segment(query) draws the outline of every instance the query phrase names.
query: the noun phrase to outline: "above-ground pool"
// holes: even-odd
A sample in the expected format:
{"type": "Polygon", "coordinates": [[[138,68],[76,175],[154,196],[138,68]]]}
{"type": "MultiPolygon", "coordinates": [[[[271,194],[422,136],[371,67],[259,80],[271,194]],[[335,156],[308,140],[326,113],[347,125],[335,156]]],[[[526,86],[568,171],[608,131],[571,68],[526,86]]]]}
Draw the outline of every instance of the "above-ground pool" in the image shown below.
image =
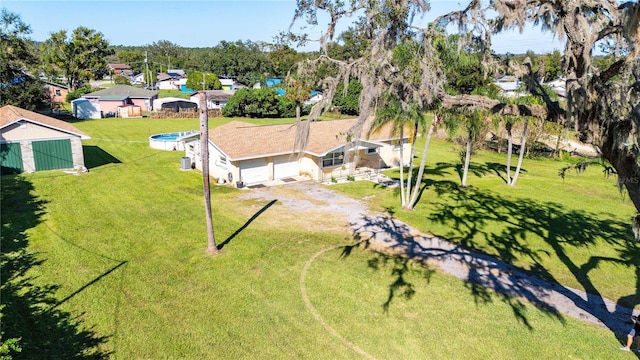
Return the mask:
{"type": "Polygon", "coordinates": [[[190,131],[182,132],[166,133],[156,134],[149,137],[149,141],[150,147],[155,149],[172,151],[173,150],[184,150],[184,143],[177,140],[180,138],[197,132],[192,130],[190,131]]]}

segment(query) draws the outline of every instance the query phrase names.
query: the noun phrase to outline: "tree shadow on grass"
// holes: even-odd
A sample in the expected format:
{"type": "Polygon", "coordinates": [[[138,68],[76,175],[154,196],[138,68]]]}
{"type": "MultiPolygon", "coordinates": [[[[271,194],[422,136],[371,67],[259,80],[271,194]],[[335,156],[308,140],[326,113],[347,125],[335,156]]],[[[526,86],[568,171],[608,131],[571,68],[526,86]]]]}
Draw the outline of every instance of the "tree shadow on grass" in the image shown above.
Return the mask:
{"type": "Polygon", "coordinates": [[[274,199],[267,204],[257,212],[239,228],[232,234],[220,244],[218,245],[218,249],[220,250],[229,243],[239,234],[246,228],[265,211],[270,207],[277,202],[277,199],[274,199]]]}
{"type": "Polygon", "coordinates": [[[58,302],[54,295],[59,286],[51,284],[47,285],[38,285],[29,273],[30,269],[38,267],[44,262],[38,255],[29,251],[28,246],[29,241],[27,231],[41,222],[41,217],[44,213],[45,202],[32,196],[33,185],[20,176],[2,178],[0,203],[2,215],[2,230],[0,240],[2,249],[1,260],[1,270],[2,283],[0,287],[2,302],[2,328],[4,340],[19,337],[20,352],[9,354],[15,359],[105,359],[110,355],[99,349],[108,340],[82,324],[81,320],[69,313],[53,307],[58,302]]]}
{"type": "MultiPolygon", "coordinates": [[[[447,181],[432,183],[440,199],[434,206],[430,220],[446,225],[449,230],[437,236],[429,236],[413,233],[411,228],[389,216],[382,215],[363,218],[353,226],[355,239],[366,247],[377,245],[397,256],[424,261],[435,261],[448,272],[466,281],[466,285],[477,303],[490,303],[496,298],[510,306],[516,319],[529,329],[533,329],[526,316],[524,299],[534,304],[550,316],[564,324],[564,313],[568,308],[574,316],[591,318],[618,334],[626,332],[633,307],[640,293],[640,272],[637,265],[640,261],[640,245],[627,240],[633,238],[628,224],[612,218],[601,220],[599,216],[582,211],[568,209],[557,203],[542,203],[526,199],[513,201],[492,193],[471,188],[459,189],[457,185],[447,181]],[[616,302],[605,300],[590,277],[590,272],[606,263],[633,266],[636,270],[636,288],[633,293],[622,297],[616,302]],[[563,285],[545,267],[544,261],[551,256],[560,260],[586,292],[581,292],[563,285]],[[584,261],[570,255],[576,250],[592,246],[603,241],[617,251],[619,256],[601,256],[593,253],[584,261]],[[542,239],[545,244],[538,249],[530,247],[528,239],[535,236],[542,239]],[[510,264],[529,263],[529,268],[520,268],[510,264]]],[[[394,272],[389,289],[391,295],[395,285],[405,280],[394,272]]],[[[404,288],[412,289],[410,285],[403,284],[404,288]]]]}
{"type": "Polygon", "coordinates": [[[443,201],[437,203],[431,213],[430,220],[447,226],[448,231],[438,235],[468,249],[496,254],[496,258],[510,264],[521,262],[532,264],[526,272],[548,283],[572,301],[577,308],[596,317],[603,324],[614,332],[626,331],[631,312],[640,294],[640,276],[637,265],[640,260],[640,252],[637,244],[630,241],[633,237],[628,223],[612,218],[602,220],[596,215],[580,210],[571,210],[558,203],[543,203],[526,199],[510,200],[493,193],[472,188],[460,189],[442,183],[445,187],[437,191],[443,201]],[[633,293],[619,299],[613,307],[607,303],[592,280],[589,273],[605,263],[634,266],[636,274],[636,287],[633,293]],[[555,256],[562,263],[586,292],[586,298],[581,297],[568,287],[561,285],[545,267],[544,259],[555,256]],[[614,257],[592,254],[584,261],[571,254],[576,250],[593,246],[601,241],[617,251],[619,255],[614,257]],[[540,238],[549,249],[532,249],[527,239],[533,236],[540,238]],[[484,239],[481,244],[476,241],[480,238],[484,239]]]}

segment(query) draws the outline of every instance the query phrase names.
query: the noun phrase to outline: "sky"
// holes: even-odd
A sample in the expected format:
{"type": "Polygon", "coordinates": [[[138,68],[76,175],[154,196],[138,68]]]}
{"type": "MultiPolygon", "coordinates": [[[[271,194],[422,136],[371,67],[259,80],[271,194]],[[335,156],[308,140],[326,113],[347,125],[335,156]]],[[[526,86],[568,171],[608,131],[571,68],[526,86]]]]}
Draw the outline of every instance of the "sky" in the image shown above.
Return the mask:
{"type": "MultiPolygon", "coordinates": [[[[81,25],[102,33],[111,45],[145,46],[161,40],[167,40],[183,47],[214,47],[222,41],[233,42],[237,40],[263,41],[272,43],[278,34],[289,29],[296,5],[296,0],[238,0],[234,1],[212,0],[185,1],[173,0],[137,0],[132,1],[116,0],[69,0],[65,1],[15,0],[0,0],[0,6],[19,15],[23,21],[31,27],[32,32],[29,36],[32,40],[45,41],[52,33],[62,30],[72,31],[81,25]]],[[[508,53],[517,54],[532,50],[537,53],[547,53],[563,49],[564,45],[547,33],[543,33],[538,29],[527,29],[525,33],[509,32],[493,38],[493,50],[500,54],[508,53]]],[[[465,0],[431,0],[431,10],[423,20],[428,21],[441,14],[460,9],[465,0]]],[[[319,37],[328,22],[319,16],[318,25],[306,29],[315,37],[319,37]]],[[[296,49],[300,51],[318,50],[318,43],[312,43],[306,47],[296,49]]],[[[338,29],[338,33],[348,28],[346,24],[338,29]]],[[[299,27],[294,27],[293,31],[298,31],[299,27]]]]}

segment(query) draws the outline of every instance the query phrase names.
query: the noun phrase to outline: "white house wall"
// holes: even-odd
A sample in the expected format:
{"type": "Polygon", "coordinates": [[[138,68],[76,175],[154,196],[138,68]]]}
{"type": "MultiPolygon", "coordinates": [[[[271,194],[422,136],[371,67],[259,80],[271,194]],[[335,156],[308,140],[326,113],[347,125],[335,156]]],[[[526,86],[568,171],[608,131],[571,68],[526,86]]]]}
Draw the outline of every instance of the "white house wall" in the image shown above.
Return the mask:
{"type": "MultiPolygon", "coordinates": [[[[224,165],[222,160],[224,156],[220,150],[209,143],[209,168],[210,176],[217,180],[222,178],[225,182],[229,182],[229,173],[231,173],[231,183],[235,185],[240,177],[240,173],[238,167],[239,165],[235,162],[226,160],[226,165],[224,165]]],[[[199,138],[193,138],[188,141],[186,141],[184,146],[185,148],[185,156],[190,158],[195,165],[196,169],[202,171],[202,161],[200,147],[201,149],[199,138]]]]}
{"type": "MultiPolygon", "coordinates": [[[[387,167],[398,167],[400,164],[400,150],[398,146],[389,144],[388,146],[384,146],[379,148],[379,155],[382,160],[387,167]]],[[[408,165],[411,158],[411,144],[405,143],[403,146],[403,153],[402,164],[408,165]]]]}

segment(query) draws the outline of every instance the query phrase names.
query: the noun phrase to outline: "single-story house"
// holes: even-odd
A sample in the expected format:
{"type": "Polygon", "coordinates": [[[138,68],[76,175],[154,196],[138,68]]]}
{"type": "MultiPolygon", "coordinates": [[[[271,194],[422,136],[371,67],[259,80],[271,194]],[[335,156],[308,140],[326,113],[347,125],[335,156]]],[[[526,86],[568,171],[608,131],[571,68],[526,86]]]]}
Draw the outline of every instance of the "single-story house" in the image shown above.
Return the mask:
{"type": "Polygon", "coordinates": [[[168,75],[180,78],[182,78],[186,77],[186,74],[184,70],[182,69],[168,69],[167,72],[168,75]]]}
{"type": "Polygon", "coordinates": [[[81,140],[90,139],[88,135],[66,122],[47,116],[10,105],[0,107],[0,163],[3,173],[15,173],[62,169],[67,170],[85,170],[85,165],[82,144],[81,140]]]}
{"type": "Polygon", "coordinates": [[[311,96],[308,100],[304,101],[303,106],[305,107],[311,105],[313,105],[322,100],[323,100],[324,97],[322,93],[321,92],[313,91],[311,92],[311,96]]]}
{"type": "Polygon", "coordinates": [[[181,98],[169,97],[165,97],[163,98],[159,98],[155,100],[153,104],[155,111],[162,110],[172,110],[175,112],[179,112],[180,109],[198,109],[198,103],[193,101],[194,100],[189,100],[181,98]]]}
{"type": "Polygon", "coordinates": [[[181,86],[186,84],[187,79],[176,76],[171,75],[164,73],[160,73],[157,77],[156,85],[158,89],[167,90],[180,90],[181,86]]]}
{"type": "Polygon", "coordinates": [[[111,74],[116,75],[120,74],[128,76],[130,76],[133,72],[129,65],[127,64],[107,64],[107,68],[108,67],[111,74]]]}
{"type": "Polygon", "coordinates": [[[559,97],[566,98],[566,78],[562,77],[555,79],[543,84],[549,86],[559,97]]]}
{"type": "Polygon", "coordinates": [[[69,90],[68,86],[55,83],[47,81],[43,81],[48,91],[48,97],[50,104],[58,104],[66,102],[66,97],[69,90]]]}
{"type": "Polygon", "coordinates": [[[503,76],[497,79],[493,84],[500,88],[501,95],[506,97],[513,98],[519,97],[525,94],[520,90],[522,85],[518,78],[514,76],[506,75],[508,76],[503,76]]]}
{"type": "Polygon", "coordinates": [[[112,87],[83,95],[82,98],[88,99],[99,103],[100,109],[104,114],[111,113],[117,113],[119,106],[126,105],[135,105],[140,107],[142,111],[153,111],[153,100],[158,99],[158,92],[139,88],[127,85],[117,85],[112,87]]]}
{"type": "Polygon", "coordinates": [[[235,90],[234,87],[234,83],[235,83],[233,79],[224,78],[220,78],[219,81],[221,82],[222,90],[228,90],[230,91],[235,90]]]}
{"type": "Polygon", "coordinates": [[[131,84],[136,85],[140,85],[146,82],[145,81],[144,73],[138,73],[140,74],[132,75],[131,78],[131,84]]]}
{"type": "Polygon", "coordinates": [[[102,118],[102,112],[100,106],[100,104],[97,99],[78,98],[71,101],[72,109],[72,114],[75,118],[82,119],[97,119],[102,118]]]}
{"type": "MultiPolygon", "coordinates": [[[[209,132],[209,167],[211,176],[228,182],[236,186],[249,185],[267,181],[290,178],[303,175],[317,181],[323,181],[367,172],[371,173],[381,168],[392,167],[409,164],[411,153],[407,135],[402,139],[392,135],[391,127],[386,127],[360,140],[357,148],[346,146],[348,136],[352,136],[351,129],[356,123],[357,119],[318,121],[310,123],[308,145],[302,153],[294,148],[297,128],[293,124],[284,124],[261,126],[235,121],[219,126],[209,132]],[[400,159],[400,146],[403,146],[403,158],[400,159]]],[[[191,159],[197,169],[202,169],[199,132],[180,139],[185,145],[185,156],[191,159]]]]}
{"type": "MultiPolygon", "coordinates": [[[[228,101],[233,95],[236,91],[224,90],[206,90],[205,92],[207,99],[207,109],[220,109],[225,106],[228,101]]],[[[199,91],[190,95],[190,100],[199,104],[201,91],[199,91]]]]}

